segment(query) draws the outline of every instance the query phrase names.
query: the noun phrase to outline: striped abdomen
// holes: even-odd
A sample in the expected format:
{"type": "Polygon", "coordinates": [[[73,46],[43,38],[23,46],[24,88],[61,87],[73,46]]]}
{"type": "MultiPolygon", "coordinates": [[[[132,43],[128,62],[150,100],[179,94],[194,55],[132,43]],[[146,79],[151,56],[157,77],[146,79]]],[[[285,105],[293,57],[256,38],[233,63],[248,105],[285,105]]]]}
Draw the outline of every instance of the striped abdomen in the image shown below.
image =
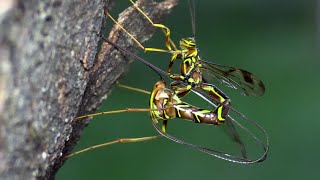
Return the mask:
{"type": "Polygon", "coordinates": [[[176,112],[176,117],[188,120],[191,120],[195,122],[196,123],[203,123],[208,124],[219,125],[223,123],[225,121],[219,121],[217,117],[215,112],[208,110],[199,108],[188,104],[183,102],[174,105],[176,112]]]}

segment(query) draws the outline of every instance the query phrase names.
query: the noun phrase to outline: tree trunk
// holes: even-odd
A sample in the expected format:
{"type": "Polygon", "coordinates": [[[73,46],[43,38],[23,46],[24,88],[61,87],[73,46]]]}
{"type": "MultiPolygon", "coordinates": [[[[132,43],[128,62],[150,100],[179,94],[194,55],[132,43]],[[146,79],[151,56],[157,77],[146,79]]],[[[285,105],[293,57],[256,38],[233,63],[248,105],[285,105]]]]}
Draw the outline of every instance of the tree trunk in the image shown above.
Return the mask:
{"type": "MultiPolygon", "coordinates": [[[[19,1],[9,0],[1,4],[0,15],[0,179],[53,179],[56,172],[63,162],[63,156],[69,153],[79,138],[82,130],[88,122],[80,121],[76,123],[71,123],[77,116],[92,113],[101,103],[117,80],[126,69],[130,61],[121,53],[105,42],[99,43],[101,39],[99,35],[103,28],[105,18],[104,9],[110,9],[110,1],[75,0],[71,1],[51,0],[35,1],[29,0],[19,1]]],[[[144,41],[150,38],[155,29],[132,7],[125,10],[119,19],[127,29],[140,41],[144,41]]],[[[167,0],[160,3],[155,3],[151,1],[139,2],[139,6],[143,8],[155,22],[160,22],[176,3],[177,0],[167,0]]],[[[109,38],[116,44],[132,52],[138,48],[134,44],[119,28],[115,27],[111,31],[109,38]]],[[[113,23],[109,19],[107,23],[113,23]]]]}

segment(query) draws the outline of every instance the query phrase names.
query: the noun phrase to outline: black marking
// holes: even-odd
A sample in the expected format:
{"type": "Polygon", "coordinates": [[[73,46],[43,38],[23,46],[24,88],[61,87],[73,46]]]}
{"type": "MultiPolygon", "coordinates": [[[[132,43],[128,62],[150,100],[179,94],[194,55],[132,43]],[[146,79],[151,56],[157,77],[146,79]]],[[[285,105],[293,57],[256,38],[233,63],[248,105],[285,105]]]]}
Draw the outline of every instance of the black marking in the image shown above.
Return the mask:
{"type": "Polygon", "coordinates": [[[177,108],[173,108],[175,109],[175,113],[178,118],[182,118],[181,117],[180,109],[179,111],[177,108]]]}
{"type": "Polygon", "coordinates": [[[247,83],[254,84],[253,80],[251,76],[251,73],[250,73],[246,71],[242,70],[241,72],[243,75],[244,79],[247,83]]]}

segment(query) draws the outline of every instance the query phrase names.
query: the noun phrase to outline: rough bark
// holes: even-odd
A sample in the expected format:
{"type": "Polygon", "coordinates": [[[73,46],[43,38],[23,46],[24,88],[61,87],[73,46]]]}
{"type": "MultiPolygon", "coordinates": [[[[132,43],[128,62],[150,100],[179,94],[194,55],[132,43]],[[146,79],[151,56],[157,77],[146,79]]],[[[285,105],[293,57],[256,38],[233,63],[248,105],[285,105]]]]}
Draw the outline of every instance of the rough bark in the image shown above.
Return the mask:
{"type": "MultiPolygon", "coordinates": [[[[0,12],[0,179],[53,179],[55,173],[64,161],[63,156],[70,152],[80,135],[87,122],[70,123],[77,116],[93,112],[107,96],[113,85],[127,68],[129,60],[111,46],[104,42],[99,46],[100,37],[99,36],[105,19],[104,9],[109,8],[110,1],[75,0],[71,1],[51,0],[36,1],[30,0],[19,1],[7,0],[8,9],[0,12]]],[[[143,42],[149,38],[155,29],[132,8],[128,8],[119,19],[130,32],[143,42]]],[[[177,0],[167,0],[160,3],[155,3],[150,1],[138,2],[155,22],[160,22],[175,4],[177,0]]],[[[137,48],[129,38],[124,36],[120,29],[115,27],[111,31],[109,39],[132,52],[137,48]]]]}

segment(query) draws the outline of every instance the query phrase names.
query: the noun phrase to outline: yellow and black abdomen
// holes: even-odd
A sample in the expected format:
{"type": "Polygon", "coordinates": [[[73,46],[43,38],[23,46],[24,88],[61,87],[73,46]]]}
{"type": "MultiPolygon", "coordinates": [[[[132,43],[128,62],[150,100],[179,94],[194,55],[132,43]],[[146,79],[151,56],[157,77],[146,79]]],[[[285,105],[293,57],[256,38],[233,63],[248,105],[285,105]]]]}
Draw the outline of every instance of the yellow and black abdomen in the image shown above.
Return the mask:
{"type": "Polygon", "coordinates": [[[175,105],[174,106],[176,110],[176,117],[179,118],[180,118],[193,121],[196,123],[200,123],[209,124],[218,125],[223,123],[223,121],[219,121],[219,120],[217,117],[215,112],[208,110],[199,108],[188,104],[183,102],[180,103],[175,105]]]}

